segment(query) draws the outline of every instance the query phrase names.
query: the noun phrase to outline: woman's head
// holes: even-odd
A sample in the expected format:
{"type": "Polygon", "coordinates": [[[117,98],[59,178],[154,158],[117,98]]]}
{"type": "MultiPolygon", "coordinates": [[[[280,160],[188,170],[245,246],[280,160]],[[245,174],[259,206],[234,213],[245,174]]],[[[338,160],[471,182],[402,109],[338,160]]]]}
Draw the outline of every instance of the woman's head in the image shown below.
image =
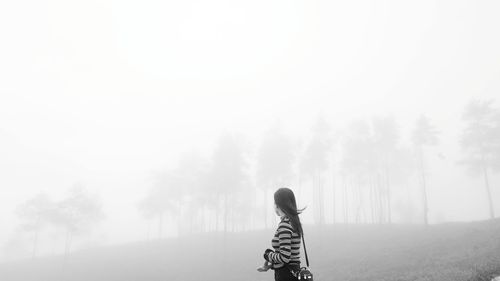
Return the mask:
{"type": "Polygon", "coordinates": [[[282,213],[290,218],[291,224],[295,231],[302,235],[302,229],[299,217],[298,215],[305,209],[297,209],[296,202],[294,194],[292,190],[288,188],[279,188],[274,194],[274,202],[276,206],[282,213]]]}

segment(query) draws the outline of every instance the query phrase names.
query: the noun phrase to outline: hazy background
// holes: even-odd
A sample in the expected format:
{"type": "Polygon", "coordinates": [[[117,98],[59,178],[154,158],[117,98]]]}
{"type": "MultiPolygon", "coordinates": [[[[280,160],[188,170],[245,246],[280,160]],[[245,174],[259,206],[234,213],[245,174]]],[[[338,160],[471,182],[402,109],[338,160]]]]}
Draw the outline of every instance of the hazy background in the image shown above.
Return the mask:
{"type": "MultiPolygon", "coordinates": [[[[210,160],[222,134],[239,134],[247,151],[249,178],[256,178],[258,149],[268,130],[278,125],[297,147],[296,153],[300,156],[313,134],[312,129],[321,115],[340,137],[355,119],[370,122],[374,118],[392,116],[400,128],[400,145],[411,149],[411,134],[419,117],[424,113],[439,132],[439,144],[431,148],[427,155],[429,223],[489,219],[488,206],[481,176],[473,176],[457,163],[463,154],[459,140],[465,125],[461,118],[467,104],[473,99],[496,100],[493,105],[499,108],[500,70],[499,2],[495,1],[184,1],[21,1],[0,2],[0,243],[3,247],[2,260],[31,257],[32,238],[19,235],[20,220],[15,209],[42,191],[54,200],[62,200],[72,186],[79,184],[98,197],[105,217],[85,234],[74,238],[74,249],[96,245],[121,243],[157,237],[157,222],[142,216],[137,207],[154,185],[156,175],[177,168],[181,155],[195,151],[203,158],[210,160]]],[[[404,185],[394,186],[393,222],[423,223],[418,176],[406,177],[404,185]]],[[[309,206],[302,219],[307,223],[314,223],[314,204],[311,181],[302,180],[300,193],[298,173],[293,173],[289,186],[297,192],[299,206],[309,206]]],[[[64,231],[54,231],[52,239],[40,237],[39,255],[63,253],[65,245],[48,241],[64,240],[64,231]]],[[[490,184],[496,215],[499,211],[499,173],[491,173],[490,184]]],[[[256,192],[256,209],[262,209],[268,195],[268,216],[272,218],[272,192],[256,192]]],[[[163,236],[176,236],[178,229],[177,222],[165,220],[163,236]]],[[[265,223],[252,216],[252,227],[261,228],[265,223]]],[[[324,179],[327,190],[332,180],[328,169],[324,179]]],[[[259,185],[257,180],[252,180],[252,188],[259,185]]]]}

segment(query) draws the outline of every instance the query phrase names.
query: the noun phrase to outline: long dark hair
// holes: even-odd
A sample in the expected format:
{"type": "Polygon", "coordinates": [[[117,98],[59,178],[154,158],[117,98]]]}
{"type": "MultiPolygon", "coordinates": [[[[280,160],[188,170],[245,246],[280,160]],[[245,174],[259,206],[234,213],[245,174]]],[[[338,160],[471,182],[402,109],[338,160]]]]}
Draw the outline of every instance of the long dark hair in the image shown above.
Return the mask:
{"type": "Polygon", "coordinates": [[[274,194],[274,202],[290,219],[291,224],[294,230],[302,237],[303,232],[302,227],[299,216],[305,208],[301,209],[297,209],[295,197],[293,191],[288,188],[284,187],[278,189],[274,194]]]}

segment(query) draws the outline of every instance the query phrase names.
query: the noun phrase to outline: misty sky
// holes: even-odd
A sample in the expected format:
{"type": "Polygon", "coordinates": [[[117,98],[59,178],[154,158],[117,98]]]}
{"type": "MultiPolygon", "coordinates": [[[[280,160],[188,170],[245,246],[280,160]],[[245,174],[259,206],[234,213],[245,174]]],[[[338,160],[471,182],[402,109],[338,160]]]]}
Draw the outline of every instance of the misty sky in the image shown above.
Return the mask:
{"type": "MultiPolygon", "coordinates": [[[[261,135],[273,122],[280,121],[291,136],[306,136],[319,113],[324,114],[334,126],[344,126],[353,119],[384,115],[394,115],[406,134],[420,114],[425,113],[441,132],[442,143],[438,149],[448,160],[435,167],[449,178],[439,178],[430,184],[443,186],[430,202],[436,202],[456,192],[457,201],[440,209],[446,219],[479,219],[486,216],[482,194],[470,200],[473,191],[457,187],[463,178],[452,177],[459,151],[460,117],[465,104],[472,98],[497,98],[495,106],[500,106],[500,35],[500,2],[496,1],[229,1],[27,1],[21,0],[0,2],[0,245],[6,241],[17,223],[13,212],[16,206],[41,190],[60,199],[74,182],[82,182],[89,190],[99,193],[108,219],[97,230],[98,237],[108,243],[144,239],[144,221],[139,217],[136,206],[151,184],[151,173],[174,166],[181,152],[194,149],[209,155],[216,139],[224,131],[237,131],[247,136],[257,145],[261,135]],[[477,201],[463,208],[463,200],[477,201]]],[[[497,191],[500,180],[498,175],[491,180],[497,191]]]]}

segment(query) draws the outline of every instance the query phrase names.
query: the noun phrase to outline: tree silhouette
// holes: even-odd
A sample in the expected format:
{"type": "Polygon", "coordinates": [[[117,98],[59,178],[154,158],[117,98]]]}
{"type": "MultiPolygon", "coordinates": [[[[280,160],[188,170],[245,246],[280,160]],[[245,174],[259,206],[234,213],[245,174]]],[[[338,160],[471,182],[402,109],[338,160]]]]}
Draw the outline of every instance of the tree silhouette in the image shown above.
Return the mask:
{"type": "Polygon", "coordinates": [[[49,220],[55,225],[63,227],[66,231],[66,235],[64,257],[64,261],[66,261],[67,255],[70,250],[72,241],[74,235],[81,234],[89,231],[91,226],[104,218],[104,215],[99,201],[95,196],[90,194],[81,184],[75,184],[69,191],[66,198],[56,203],[55,207],[49,213],[49,220]]]}
{"type": "MultiPolygon", "coordinates": [[[[406,198],[408,201],[403,208],[408,208],[412,200],[410,198],[410,190],[407,188],[409,183],[416,170],[417,172],[414,154],[410,146],[402,145],[400,144],[397,149],[394,153],[393,160],[391,167],[391,185],[394,191],[396,187],[400,188],[406,191],[406,198]]],[[[397,204],[401,207],[403,203],[397,204]]],[[[394,208],[394,206],[391,207],[394,208]]]]}
{"type": "MultiPolygon", "coordinates": [[[[175,187],[176,189],[180,190],[180,198],[177,200],[181,205],[186,207],[186,220],[189,224],[188,231],[192,232],[196,230],[202,231],[203,227],[203,210],[208,204],[207,200],[209,190],[206,183],[207,175],[207,166],[204,160],[197,151],[189,151],[181,155],[178,166],[175,171],[176,180],[175,187]]],[[[181,224],[179,222],[179,229],[181,228],[181,224]]]]}
{"type": "Polygon", "coordinates": [[[398,127],[394,118],[389,116],[390,117],[376,118],[372,119],[373,136],[373,140],[375,148],[375,155],[379,170],[380,170],[384,178],[387,209],[387,219],[390,224],[392,220],[391,193],[391,170],[397,156],[397,146],[399,135],[398,127]]]}
{"type": "Polygon", "coordinates": [[[271,189],[275,189],[290,184],[293,172],[293,163],[294,159],[293,146],[291,141],[283,132],[279,125],[275,125],[265,133],[257,155],[257,180],[258,186],[264,190],[265,194],[265,215],[265,226],[267,229],[268,209],[268,199],[267,192],[271,189]]]}
{"type": "Polygon", "coordinates": [[[231,196],[237,195],[246,185],[244,184],[247,179],[247,170],[248,164],[245,158],[245,150],[243,144],[243,140],[232,134],[226,133],[221,136],[216,144],[212,159],[211,169],[209,173],[210,189],[213,190],[218,198],[222,198],[222,206],[224,215],[223,220],[223,228],[225,234],[228,230],[229,215],[231,210],[230,202],[231,196]]]}
{"type": "Polygon", "coordinates": [[[331,185],[332,193],[332,223],[334,224],[336,223],[337,195],[337,175],[339,167],[338,163],[340,158],[340,154],[339,147],[341,136],[342,136],[340,131],[337,130],[332,132],[331,144],[330,155],[330,167],[332,179],[332,187],[331,185]]]}
{"type": "Polygon", "coordinates": [[[32,251],[32,258],[35,258],[38,244],[39,233],[44,226],[46,226],[49,221],[49,215],[52,208],[54,208],[54,203],[50,199],[45,193],[40,193],[35,196],[17,207],[16,212],[19,217],[23,220],[22,227],[25,230],[34,232],[33,246],[32,251]]]}
{"type": "Polygon", "coordinates": [[[156,216],[158,219],[158,238],[161,239],[163,234],[163,222],[165,213],[168,213],[172,215],[178,215],[180,206],[179,202],[181,199],[183,190],[178,187],[179,178],[173,170],[169,170],[158,174],[155,176],[153,185],[146,196],[139,202],[138,207],[139,210],[145,218],[151,218],[156,216]]]}
{"type": "Polygon", "coordinates": [[[460,163],[465,165],[473,172],[483,174],[489,209],[489,214],[490,218],[495,218],[495,213],[491,193],[489,179],[489,172],[493,169],[500,167],[500,113],[499,109],[493,107],[493,100],[479,101],[481,100],[472,100],[466,107],[463,114],[462,119],[466,124],[460,142],[465,155],[460,163]]]}
{"type": "Polygon", "coordinates": [[[321,114],[313,127],[312,138],[308,143],[305,150],[300,163],[300,173],[312,178],[313,188],[313,197],[315,202],[314,207],[319,209],[319,223],[323,225],[325,221],[324,216],[324,201],[322,179],[322,174],[328,167],[328,154],[332,147],[331,128],[330,126],[321,114]]]}
{"type": "MultiPolygon", "coordinates": [[[[374,191],[377,191],[373,183],[373,178],[377,171],[377,168],[374,155],[374,147],[369,124],[364,121],[356,121],[351,123],[344,136],[343,141],[343,151],[341,163],[341,168],[344,179],[344,219],[347,223],[348,215],[348,191],[350,191],[358,201],[358,205],[355,208],[355,220],[359,223],[364,201],[362,188],[369,185],[371,190],[371,198],[370,203],[372,215],[372,220],[374,220],[375,208],[376,202],[382,203],[380,200],[376,201],[374,191]]],[[[380,212],[382,207],[380,205],[380,212]]]]}
{"type": "Polygon", "coordinates": [[[437,139],[438,132],[430,122],[426,116],[422,115],[417,121],[416,126],[413,131],[412,138],[413,143],[416,149],[418,163],[420,172],[421,184],[423,195],[424,219],[424,223],[428,226],[428,209],[427,186],[427,181],[426,177],[424,155],[425,157],[425,147],[430,146],[436,145],[438,142],[438,137],[437,139]]]}

